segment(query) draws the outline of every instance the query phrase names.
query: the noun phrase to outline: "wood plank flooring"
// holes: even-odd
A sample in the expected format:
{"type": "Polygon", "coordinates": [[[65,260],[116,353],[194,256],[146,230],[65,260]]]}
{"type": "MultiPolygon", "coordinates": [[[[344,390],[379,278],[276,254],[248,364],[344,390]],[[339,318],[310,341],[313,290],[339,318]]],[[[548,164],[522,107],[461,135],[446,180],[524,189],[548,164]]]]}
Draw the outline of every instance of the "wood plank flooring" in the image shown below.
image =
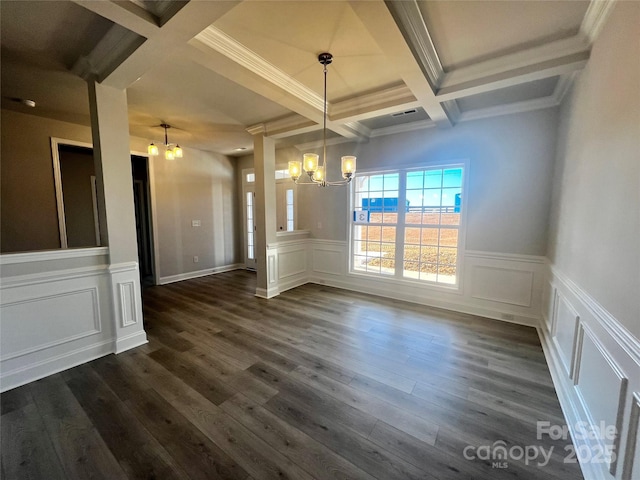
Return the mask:
{"type": "Polygon", "coordinates": [[[546,421],[555,426],[565,424],[536,332],[531,328],[315,285],[305,285],[267,301],[255,297],[255,275],[238,271],[147,289],[144,293],[144,317],[150,343],[134,350],[95,361],[2,394],[1,441],[2,479],[21,479],[309,479],[520,479],[567,480],[583,478],[577,464],[564,463],[570,441],[553,441],[547,436],[537,437],[536,421],[546,421]],[[498,464],[482,455],[499,445],[513,454],[498,464]],[[519,455],[524,447],[535,447],[540,457],[527,461],[519,455]],[[539,448],[553,452],[545,465],[539,448]]]}

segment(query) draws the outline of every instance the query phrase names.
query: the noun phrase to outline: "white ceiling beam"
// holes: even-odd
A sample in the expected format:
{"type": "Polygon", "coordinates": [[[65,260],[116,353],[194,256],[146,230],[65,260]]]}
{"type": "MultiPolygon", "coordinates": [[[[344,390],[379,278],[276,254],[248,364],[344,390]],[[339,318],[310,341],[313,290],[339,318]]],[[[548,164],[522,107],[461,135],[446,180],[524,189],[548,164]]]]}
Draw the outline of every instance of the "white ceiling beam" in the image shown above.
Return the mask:
{"type": "Polygon", "coordinates": [[[452,88],[453,86],[468,83],[479,83],[484,78],[503,75],[507,72],[522,69],[530,68],[550,62],[565,58],[569,61],[573,55],[589,53],[589,45],[587,39],[581,34],[569,38],[555,41],[536,47],[491,59],[447,72],[440,85],[440,90],[452,88]]]}
{"type": "Polygon", "coordinates": [[[522,67],[508,70],[490,75],[480,77],[476,79],[455,85],[444,86],[438,91],[437,98],[441,101],[446,101],[487,92],[524,83],[569,73],[583,69],[589,58],[589,52],[583,52],[522,67]]]}
{"type": "Polygon", "coordinates": [[[142,8],[130,2],[124,2],[85,0],[72,0],[77,4],[143,37],[148,38],[156,34],[159,30],[159,19],[149,12],[142,8]]]}
{"type": "MultiPolygon", "coordinates": [[[[215,27],[209,26],[195,37],[190,43],[191,48],[187,53],[190,59],[238,84],[263,96],[303,116],[317,124],[322,124],[324,105],[322,96],[287,74],[215,27]]],[[[332,121],[328,119],[327,128],[345,137],[357,139],[363,136],[362,130],[357,125],[347,125],[343,122],[332,121]]]]}
{"type": "MultiPolygon", "coordinates": [[[[239,3],[238,1],[224,1],[220,2],[204,1],[189,1],[176,12],[171,11],[166,17],[160,20],[161,26],[157,29],[147,32],[146,40],[116,66],[98,73],[97,77],[100,82],[118,89],[126,89],[146,72],[183,48],[190,40],[239,3]]],[[[133,14],[130,9],[122,7],[120,3],[114,3],[115,7],[121,10],[110,10],[113,19],[118,19],[124,23],[132,23],[133,14]],[[120,12],[121,16],[114,15],[116,11],[120,12]]],[[[88,2],[91,4],[104,2],[88,2]]]]}
{"type": "Polygon", "coordinates": [[[404,84],[400,84],[339,102],[332,103],[329,112],[329,116],[332,121],[352,122],[398,112],[402,110],[418,107],[419,102],[408,87],[404,84]]]}
{"type": "MultiPolygon", "coordinates": [[[[401,30],[384,1],[380,0],[362,2],[358,0],[350,0],[349,3],[385,55],[388,68],[397,72],[416,98],[419,104],[439,127],[452,127],[452,122],[447,112],[436,97],[430,81],[423,70],[424,65],[419,65],[401,30]]],[[[407,31],[423,28],[411,18],[407,18],[408,26],[403,25],[402,30],[407,31]]],[[[401,6],[404,2],[396,2],[404,18],[412,16],[401,6]]],[[[425,26],[422,33],[426,32],[425,26]]]]}

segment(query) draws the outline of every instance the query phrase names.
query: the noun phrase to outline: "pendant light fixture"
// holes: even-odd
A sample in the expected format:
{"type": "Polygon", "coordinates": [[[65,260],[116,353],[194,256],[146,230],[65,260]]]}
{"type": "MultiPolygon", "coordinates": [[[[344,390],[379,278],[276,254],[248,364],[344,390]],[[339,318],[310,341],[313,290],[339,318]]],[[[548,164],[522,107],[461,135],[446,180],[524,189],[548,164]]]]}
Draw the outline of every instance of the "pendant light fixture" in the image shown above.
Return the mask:
{"type": "Polygon", "coordinates": [[[329,179],[328,163],[326,154],[327,114],[327,67],[332,61],[333,56],[329,53],[321,53],[318,57],[319,63],[323,65],[324,80],[323,123],[323,157],[321,162],[319,162],[319,155],[312,153],[304,153],[302,162],[298,161],[290,161],[288,165],[289,167],[289,175],[296,184],[309,185],[315,184],[323,187],[345,185],[350,182],[356,170],[356,156],[342,156],[341,163],[342,180],[330,181],[329,179]],[[307,173],[311,182],[298,182],[303,170],[307,173]]]}
{"type": "MultiPolygon", "coordinates": [[[[164,140],[165,152],[165,158],[168,160],[173,160],[176,158],[183,158],[183,151],[181,147],[177,144],[169,143],[167,130],[172,127],[169,124],[163,123],[159,126],[164,128],[165,134],[164,140]]],[[[159,150],[157,146],[152,142],[148,147],[148,156],[159,156],[159,150]]]]}

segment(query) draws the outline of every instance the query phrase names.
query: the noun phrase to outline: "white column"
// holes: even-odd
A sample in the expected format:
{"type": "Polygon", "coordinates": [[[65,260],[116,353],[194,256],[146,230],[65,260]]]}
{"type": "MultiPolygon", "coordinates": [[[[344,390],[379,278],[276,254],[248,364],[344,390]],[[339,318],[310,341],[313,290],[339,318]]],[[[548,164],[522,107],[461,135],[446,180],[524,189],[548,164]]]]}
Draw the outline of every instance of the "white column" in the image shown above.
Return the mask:
{"type": "Polygon", "coordinates": [[[257,279],[256,296],[270,298],[279,294],[277,264],[276,205],[275,164],[275,141],[265,135],[264,125],[258,125],[247,130],[253,135],[254,143],[255,199],[256,251],[256,261],[257,279]]]}
{"type": "Polygon", "coordinates": [[[109,266],[113,312],[114,350],[118,353],[148,342],[143,327],[143,320],[135,219],[126,91],[102,85],[90,79],[88,83],[95,167],[98,192],[99,216],[101,244],[109,247],[109,266]]]}

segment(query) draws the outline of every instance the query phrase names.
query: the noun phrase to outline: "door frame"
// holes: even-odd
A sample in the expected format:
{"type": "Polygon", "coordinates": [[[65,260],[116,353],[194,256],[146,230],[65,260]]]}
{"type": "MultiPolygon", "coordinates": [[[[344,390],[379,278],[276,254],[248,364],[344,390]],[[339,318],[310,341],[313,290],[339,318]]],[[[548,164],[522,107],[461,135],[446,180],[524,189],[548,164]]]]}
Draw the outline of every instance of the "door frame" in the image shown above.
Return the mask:
{"type": "MultiPolygon", "coordinates": [[[[68,145],[88,148],[93,151],[93,144],[89,143],[55,137],[51,137],[51,146],[52,162],[54,177],[54,183],[60,240],[61,249],[68,249],[63,191],[60,162],[60,154],[59,147],[62,145],[68,145]]],[[[150,160],[147,152],[130,151],[130,156],[133,155],[147,158],[147,168],[149,188],[149,217],[151,220],[151,229],[150,233],[153,264],[153,271],[154,281],[156,285],[160,285],[159,262],[160,264],[158,244],[158,226],[156,202],[156,192],[155,188],[153,164],[150,160]]],[[[100,246],[99,240],[97,245],[100,246]]]]}

